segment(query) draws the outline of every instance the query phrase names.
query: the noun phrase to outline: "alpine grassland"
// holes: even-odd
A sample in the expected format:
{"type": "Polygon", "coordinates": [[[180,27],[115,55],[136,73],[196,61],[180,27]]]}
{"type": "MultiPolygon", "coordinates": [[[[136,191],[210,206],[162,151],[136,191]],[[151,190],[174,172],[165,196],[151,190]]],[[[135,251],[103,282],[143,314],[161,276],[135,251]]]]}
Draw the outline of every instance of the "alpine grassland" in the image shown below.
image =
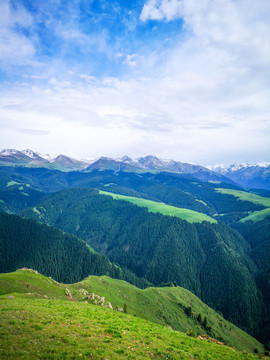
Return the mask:
{"type": "Polygon", "coordinates": [[[267,208],[257,211],[250,212],[250,214],[239,221],[243,222],[248,221],[250,220],[254,222],[257,222],[269,216],[270,216],[270,198],[263,197],[252,193],[238,190],[229,189],[217,188],[216,190],[224,194],[232,195],[242,201],[248,201],[257,205],[261,205],[266,207],[267,208]]]}
{"type": "Polygon", "coordinates": [[[266,207],[270,207],[270,198],[263,197],[249,192],[231,189],[216,188],[216,191],[218,191],[224,194],[227,194],[232,195],[238,198],[243,201],[248,201],[257,204],[262,205],[266,207]]]}
{"type": "Polygon", "coordinates": [[[250,220],[254,222],[257,222],[262,220],[269,216],[270,216],[270,208],[266,208],[266,209],[258,211],[255,211],[250,214],[246,217],[240,220],[240,222],[245,222],[250,220]]]}
{"type": "Polygon", "coordinates": [[[114,280],[105,276],[99,277],[91,276],[80,282],[72,285],[61,284],[30,269],[22,269],[15,272],[0,275],[1,339],[1,359],[8,359],[121,359],[218,359],[256,359],[253,351],[263,353],[263,346],[256,340],[225,320],[188,291],[178,287],[150,288],[141,290],[123,281],[114,280]],[[199,313],[212,327],[210,333],[203,329],[198,320],[199,313]],[[96,297],[105,297],[102,307],[94,303],[96,297]],[[109,301],[112,308],[106,307],[109,301]],[[191,308],[191,312],[186,311],[191,308]]]}
{"type": "Polygon", "coordinates": [[[157,202],[141,198],[134,197],[121,195],[99,190],[100,194],[111,196],[117,200],[122,200],[130,202],[138,206],[142,207],[146,207],[149,211],[154,213],[158,213],[169,216],[175,216],[187,221],[191,223],[198,222],[200,223],[204,221],[207,221],[211,223],[217,223],[217,221],[206,214],[191,210],[183,208],[179,208],[174,206],[171,206],[161,202],[157,202]]]}

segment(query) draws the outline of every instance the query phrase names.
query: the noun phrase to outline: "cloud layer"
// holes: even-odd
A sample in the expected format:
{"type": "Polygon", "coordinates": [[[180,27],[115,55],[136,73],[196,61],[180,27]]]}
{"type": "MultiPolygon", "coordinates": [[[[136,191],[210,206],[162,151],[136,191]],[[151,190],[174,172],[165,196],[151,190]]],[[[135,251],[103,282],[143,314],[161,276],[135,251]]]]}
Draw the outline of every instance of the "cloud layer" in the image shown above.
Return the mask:
{"type": "MultiPolygon", "coordinates": [[[[2,53],[2,62],[14,54],[25,63],[27,59],[32,66],[15,82],[7,81],[1,88],[0,119],[2,126],[3,146],[20,148],[31,147],[35,150],[57,153],[61,152],[80,157],[93,157],[101,155],[121,156],[125,153],[135,156],[151,153],[179,160],[200,163],[269,160],[270,76],[270,26],[269,22],[270,4],[268,0],[236,0],[200,0],[149,0],[139,8],[127,9],[120,2],[109,18],[105,8],[95,16],[101,22],[99,35],[81,22],[77,8],[66,26],[60,18],[44,16],[45,10],[39,12],[38,18],[58,26],[58,37],[52,36],[49,43],[58,42],[60,35],[64,45],[46,61],[45,40],[39,32],[32,13],[21,5],[13,9],[8,1],[1,5],[8,15],[1,31],[16,48],[16,40],[22,44],[20,50],[12,49],[2,53]],[[121,32],[116,36],[111,34],[115,26],[105,26],[102,21],[113,17],[117,21],[122,18],[121,32]],[[78,58],[69,59],[74,50],[78,52],[78,58]],[[43,55],[39,57],[37,49],[42,49],[43,55]],[[23,27],[24,33],[18,31],[17,26],[23,27]]],[[[88,15],[96,13],[89,5],[88,15]]],[[[4,47],[5,41],[1,40],[0,47],[4,47]]]]}

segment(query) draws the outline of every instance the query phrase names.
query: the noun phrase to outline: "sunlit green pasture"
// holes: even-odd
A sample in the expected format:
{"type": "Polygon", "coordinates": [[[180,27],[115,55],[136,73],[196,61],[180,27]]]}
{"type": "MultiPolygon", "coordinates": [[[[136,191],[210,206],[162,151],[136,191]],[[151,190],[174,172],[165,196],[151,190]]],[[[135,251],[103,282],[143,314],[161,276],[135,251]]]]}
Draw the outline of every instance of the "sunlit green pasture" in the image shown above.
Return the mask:
{"type": "MultiPolygon", "coordinates": [[[[200,313],[202,318],[207,317],[208,326],[211,326],[211,336],[215,338],[220,339],[228,345],[233,346],[240,350],[245,350],[252,353],[254,349],[258,349],[259,353],[263,351],[263,346],[256,340],[246,333],[224,319],[212,309],[205,304],[197,297],[189,291],[180,287],[175,287],[149,288],[142,290],[124,281],[110,278],[106,276],[90,276],[81,282],[69,285],[56,282],[52,279],[40,274],[36,274],[33,270],[17,270],[16,272],[4,274],[0,274],[0,308],[2,303],[1,299],[9,300],[11,305],[16,301],[17,297],[21,301],[26,301],[28,297],[35,304],[37,300],[45,299],[53,306],[52,300],[61,300],[69,303],[70,299],[65,294],[65,290],[68,288],[72,295],[72,303],[74,306],[71,312],[77,313],[79,304],[85,301],[84,289],[89,293],[94,293],[105,298],[106,302],[110,301],[113,307],[117,306],[126,309],[127,314],[134,316],[134,320],[137,318],[141,318],[174,330],[178,330],[185,333],[191,330],[197,335],[208,334],[196,318],[200,313]],[[191,306],[192,316],[187,316],[185,310],[187,306],[191,306]],[[8,297],[14,295],[14,300],[8,297]]],[[[39,317],[37,317],[36,326],[44,327],[38,321],[39,317]]],[[[116,311],[110,310],[109,314],[116,311]]],[[[83,303],[83,309],[87,304],[83,303]]],[[[9,321],[13,322],[13,317],[9,321]]],[[[89,306],[92,306],[90,301],[89,306]]]]}
{"type": "Polygon", "coordinates": [[[259,211],[255,211],[250,214],[246,217],[240,220],[240,222],[250,221],[248,220],[250,220],[254,222],[258,222],[258,221],[262,220],[267,217],[270,216],[270,208],[267,208],[259,211]]]}
{"type": "Polygon", "coordinates": [[[43,299],[33,298],[29,295],[14,293],[10,296],[4,295],[0,297],[1,315],[0,343],[1,349],[1,359],[126,359],[208,359],[225,360],[256,359],[256,356],[222,345],[218,345],[205,340],[200,340],[133,316],[90,304],[54,299],[43,299]]]}
{"type": "Polygon", "coordinates": [[[257,204],[262,205],[266,207],[270,207],[270,198],[263,197],[252,193],[237,190],[220,188],[216,188],[215,190],[224,194],[232,195],[243,201],[248,201],[257,204]]]}
{"type": "Polygon", "coordinates": [[[171,216],[175,216],[187,221],[191,223],[196,222],[200,222],[207,221],[212,223],[216,223],[217,221],[206,214],[187,209],[171,206],[161,202],[157,202],[150,200],[148,200],[141,198],[134,197],[121,195],[99,190],[100,194],[112,196],[114,199],[127,201],[141,207],[145,207],[151,212],[156,213],[160,213],[164,215],[171,216]]]}
{"type": "Polygon", "coordinates": [[[270,198],[263,197],[255,194],[243,191],[236,190],[230,189],[216,188],[216,191],[220,192],[224,194],[232,195],[238,198],[239,200],[252,202],[252,203],[264,206],[267,208],[262,210],[252,212],[246,217],[239,221],[244,222],[250,220],[254,222],[256,222],[264,219],[265,217],[270,216],[270,198]]]}

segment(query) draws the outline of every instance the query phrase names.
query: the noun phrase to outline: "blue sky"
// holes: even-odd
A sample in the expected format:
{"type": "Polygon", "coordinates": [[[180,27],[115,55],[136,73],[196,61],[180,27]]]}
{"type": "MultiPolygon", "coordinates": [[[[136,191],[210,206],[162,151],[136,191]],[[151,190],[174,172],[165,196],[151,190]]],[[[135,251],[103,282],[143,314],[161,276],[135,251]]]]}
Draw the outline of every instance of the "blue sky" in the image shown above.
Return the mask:
{"type": "Polygon", "coordinates": [[[32,149],[44,153],[61,153],[80,158],[94,158],[102,155],[117,157],[126,154],[134,157],[152,154],[166,158],[204,164],[260,161],[269,161],[270,145],[270,88],[270,4],[268,0],[202,0],[146,0],[134,1],[78,0],[68,1],[0,0],[0,116],[2,148],[32,149]]]}

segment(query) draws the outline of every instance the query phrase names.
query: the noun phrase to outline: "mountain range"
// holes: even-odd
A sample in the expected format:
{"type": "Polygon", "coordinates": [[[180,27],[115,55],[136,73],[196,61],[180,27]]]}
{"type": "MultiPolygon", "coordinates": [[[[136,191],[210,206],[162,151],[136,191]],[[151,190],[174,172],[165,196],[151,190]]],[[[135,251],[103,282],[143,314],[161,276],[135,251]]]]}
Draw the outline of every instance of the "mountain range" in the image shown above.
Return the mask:
{"type": "Polygon", "coordinates": [[[116,172],[120,171],[141,173],[146,172],[171,172],[191,175],[203,181],[222,181],[224,182],[238,184],[244,187],[270,190],[270,163],[265,162],[261,162],[249,164],[243,163],[226,166],[222,165],[217,165],[205,167],[198,165],[171,160],[166,160],[150,155],[135,159],[125,156],[115,159],[103,156],[95,160],[78,160],[62,154],[53,156],[47,154],[43,155],[29,149],[21,151],[13,149],[5,149],[0,152],[0,166],[16,166],[39,167],[64,171],[77,171],[90,172],[94,170],[112,170],[116,172]]]}

